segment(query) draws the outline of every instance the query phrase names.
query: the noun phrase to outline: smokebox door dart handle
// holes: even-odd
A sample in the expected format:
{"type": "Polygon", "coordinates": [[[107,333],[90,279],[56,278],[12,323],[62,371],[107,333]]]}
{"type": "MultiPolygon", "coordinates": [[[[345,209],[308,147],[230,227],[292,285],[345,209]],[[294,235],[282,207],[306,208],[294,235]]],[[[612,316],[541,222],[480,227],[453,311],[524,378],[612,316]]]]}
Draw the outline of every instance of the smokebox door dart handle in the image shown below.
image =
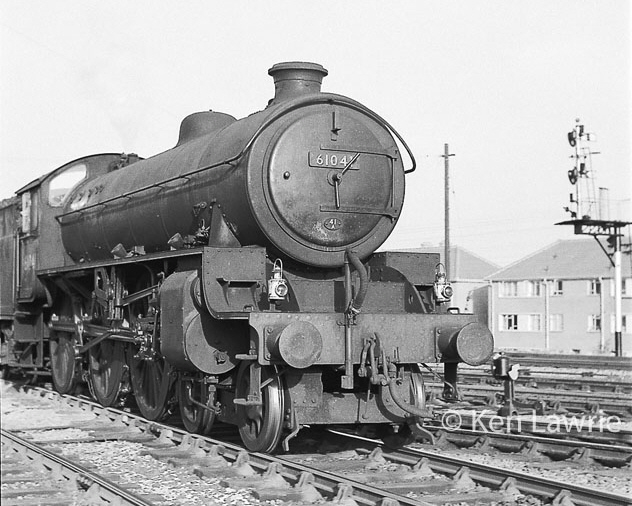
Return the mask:
{"type": "Polygon", "coordinates": [[[345,173],[350,169],[352,165],[359,157],[361,153],[356,153],[353,157],[348,163],[345,167],[342,172],[334,174],[332,178],[333,179],[335,195],[335,203],[336,209],[340,209],[340,201],[339,186],[345,173]]]}
{"type": "Polygon", "coordinates": [[[334,183],[335,199],[335,205],[338,210],[340,207],[340,201],[339,186],[341,179],[340,175],[336,174],[333,178],[334,183]]]}

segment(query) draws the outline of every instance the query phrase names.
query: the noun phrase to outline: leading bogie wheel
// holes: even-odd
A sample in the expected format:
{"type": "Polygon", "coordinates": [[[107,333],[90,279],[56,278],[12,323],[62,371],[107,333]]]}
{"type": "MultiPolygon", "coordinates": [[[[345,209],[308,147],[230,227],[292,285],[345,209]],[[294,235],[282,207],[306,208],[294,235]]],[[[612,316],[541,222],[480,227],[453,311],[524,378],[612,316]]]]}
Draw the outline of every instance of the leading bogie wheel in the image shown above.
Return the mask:
{"type": "Polygon", "coordinates": [[[420,409],[426,409],[426,391],[423,376],[420,368],[417,364],[413,364],[406,369],[410,371],[411,379],[411,404],[420,409]]]}
{"type": "MultiPolygon", "coordinates": [[[[248,450],[267,453],[272,451],[277,447],[283,430],[284,408],[284,395],[282,379],[274,367],[261,367],[261,405],[236,405],[237,420],[240,435],[244,444],[248,450]]],[[[250,367],[254,367],[254,364],[243,362],[238,372],[235,399],[247,399],[249,391],[250,379],[250,367]]]]}
{"type": "Polygon", "coordinates": [[[89,365],[88,369],[93,393],[97,401],[104,406],[113,406],[116,402],[121,392],[125,374],[125,351],[124,344],[120,342],[112,340],[105,340],[90,349],[89,358],[89,365]]]}
{"type": "MultiPolygon", "coordinates": [[[[409,405],[414,410],[426,411],[426,391],[423,376],[420,367],[416,364],[412,364],[404,367],[404,372],[403,381],[396,383],[395,389],[404,403],[409,405]]],[[[416,435],[411,430],[411,426],[417,426],[419,431],[423,431],[423,417],[409,414],[409,417],[406,423],[397,427],[390,425],[383,425],[378,430],[379,436],[389,448],[397,448],[415,441],[416,435]]]]}
{"type": "Polygon", "coordinates": [[[49,341],[51,365],[51,372],[53,385],[56,391],[62,394],[70,394],[74,393],[77,385],[80,369],[80,364],[76,358],[74,346],[75,342],[74,336],[68,333],[60,332],[54,334],[49,341]]]}
{"type": "Polygon", "coordinates": [[[207,383],[200,379],[192,378],[182,376],[178,379],[177,390],[179,407],[182,421],[188,432],[204,435],[210,434],[215,418],[215,405],[217,397],[216,393],[215,386],[207,383]]]}

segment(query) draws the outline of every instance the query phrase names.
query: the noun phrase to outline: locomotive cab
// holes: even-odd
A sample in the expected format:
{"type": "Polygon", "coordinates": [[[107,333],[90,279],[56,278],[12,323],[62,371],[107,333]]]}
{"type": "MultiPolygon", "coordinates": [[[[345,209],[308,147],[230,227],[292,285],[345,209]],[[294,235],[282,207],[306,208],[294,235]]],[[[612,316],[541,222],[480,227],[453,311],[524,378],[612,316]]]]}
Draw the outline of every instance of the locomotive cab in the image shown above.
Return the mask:
{"type": "Polygon", "coordinates": [[[3,209],[6,216],[13,210],[13,220],[6,219],[2,245],[3,256],[11,259],[2,265],[7,267],[3,272],[3,314],[10,314],[3,325],[4,333],[12,337],[11,349],[4,360],[9,367],[26,367],[34,370],[43,368],[48,354],[49,323],[51,316],[62,311],[63,299],[55,297],[59,287],[43,283],[41,277],[42,272],[73,263],[61,246],[61,231],[55,217],[66,202],[70,194],[90,178],[120,165],[121,154],[103,154],[84,157],[68,163],[33,181],[16,192],[17,196],[11,207],[3,209]]]}

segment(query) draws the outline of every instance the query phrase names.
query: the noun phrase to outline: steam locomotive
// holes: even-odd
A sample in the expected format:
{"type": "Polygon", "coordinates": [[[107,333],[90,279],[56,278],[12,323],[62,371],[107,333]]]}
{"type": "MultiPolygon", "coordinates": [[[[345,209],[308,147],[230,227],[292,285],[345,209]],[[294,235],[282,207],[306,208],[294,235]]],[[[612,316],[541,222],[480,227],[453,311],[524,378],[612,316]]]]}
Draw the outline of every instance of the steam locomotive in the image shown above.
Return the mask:
{"type": "Polygon", "coordinates": [[[150,158],[114,153],[87,156],[65,164],[17,191],[17,196],[0,204],[2,365],[43,375],[49,369],[55,390],[69,394],[84,380],[96,400],[106,406],[119,405],[133,397],[143,416],[159,421],[179,409],[184,426],[193,433],[209,434],[216,419],[237,425],[246,448],[267,453],[287,444],[304,425],[375,424],[386,428],[422,430],[423,419],[432,415],[427,407],[421,363],[444,362],[444,398],[458,400],[457,363],[478,365],[488,361],[493,349],[492,333],[471,314],[461,314],[449,308],[451,289],[437,254],[375,252],[391,233],[402,211],[406,174],[415,171],[415,160],[404,140],[383,118],[355,100],[320,90],[326,70],[316,63],[290,62],[274,65],[268,72],[274,78],[275,94],[265,109],[242,119],[211,111],[192,114],[182,121],[177,146],[150,158]]]}

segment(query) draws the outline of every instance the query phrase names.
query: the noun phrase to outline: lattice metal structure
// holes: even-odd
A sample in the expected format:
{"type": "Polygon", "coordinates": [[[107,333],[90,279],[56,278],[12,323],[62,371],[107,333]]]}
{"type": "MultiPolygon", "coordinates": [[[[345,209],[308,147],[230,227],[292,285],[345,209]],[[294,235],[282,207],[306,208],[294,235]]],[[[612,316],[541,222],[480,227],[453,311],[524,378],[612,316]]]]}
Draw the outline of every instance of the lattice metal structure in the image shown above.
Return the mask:
{"type": "Polygon", "coordinates": [[[589,143],[595,140],[595,135],[586,131],[584,126],[578,117],[574,129],[567,134],[568,142],[575,152],[571,157],[575,162],[573,169],[568,171],[568,178],[574,188],[574,192],[570,194],[570,207],[563,208],[570,213],[572,219],[555,224],[558,225],[573,225],[575,235],[589,235],[593,236],[609,259],[614,268],[615,292],[615,356],[622,356],[622,283],[621,262],[623,229],[632,223],[627,221],[609,219],[608,205],[597,197],[606,195],[608,190],[600,187],[599,196],[596,191],[595,172],[592,167],[592,156],[599,153],[591,150],[589,143]],[[608,248],[602,244],[600,237],[606,237],[608,248]]]}

